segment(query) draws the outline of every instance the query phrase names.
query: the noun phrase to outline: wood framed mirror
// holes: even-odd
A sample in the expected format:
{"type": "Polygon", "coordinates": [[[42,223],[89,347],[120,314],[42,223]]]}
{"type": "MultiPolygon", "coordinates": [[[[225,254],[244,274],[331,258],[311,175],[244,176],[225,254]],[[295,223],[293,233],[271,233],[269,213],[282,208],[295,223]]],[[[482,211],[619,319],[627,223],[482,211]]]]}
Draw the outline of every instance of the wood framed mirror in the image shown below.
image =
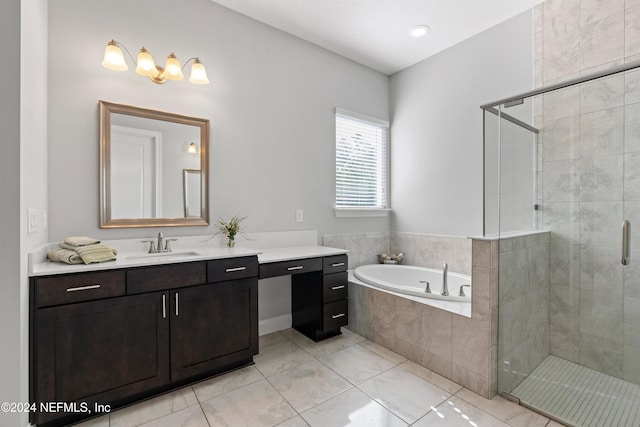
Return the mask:
{"type": "Polygon", "coordinates": [[[208,182],[209,170],[209,120],[131,106],[99,101],[100,143],[100,228],[154,227],[161,226],[209,226],[208,182]],[[191,206],[198,206],[199,212],[185,209],[184,169],[199,171],[199,179],[191,179],[188,188],[191,206]],[[199,194],[199,200],[193,201],[195,194],[199,194]]]}

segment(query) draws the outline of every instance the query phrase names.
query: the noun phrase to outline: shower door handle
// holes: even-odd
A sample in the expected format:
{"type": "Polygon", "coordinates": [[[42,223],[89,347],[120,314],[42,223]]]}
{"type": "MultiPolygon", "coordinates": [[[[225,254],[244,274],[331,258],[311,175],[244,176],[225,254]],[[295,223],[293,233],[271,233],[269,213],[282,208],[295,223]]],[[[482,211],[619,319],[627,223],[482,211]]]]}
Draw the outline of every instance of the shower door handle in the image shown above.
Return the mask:
{"type": "Polygon", "coordinates": [[[630,261],[630,224],[628,220],[624,220],[622,226],[622,260],[621,258],[622,265],[628,265],[630,261]]]}

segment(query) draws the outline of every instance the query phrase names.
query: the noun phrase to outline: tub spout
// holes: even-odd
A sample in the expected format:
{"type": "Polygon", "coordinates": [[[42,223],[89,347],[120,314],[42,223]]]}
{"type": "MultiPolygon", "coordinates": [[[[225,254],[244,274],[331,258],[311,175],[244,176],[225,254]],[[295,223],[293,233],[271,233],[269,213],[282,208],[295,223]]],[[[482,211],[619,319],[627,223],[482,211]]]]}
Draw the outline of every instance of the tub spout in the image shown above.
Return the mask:
{"type": "Polygon", "coordinates": [[[442,288],[441,295],[444,296],[449,296],[447,280],[448,268],[448,264],[444,262],[443,271],[443,275],[442,288]]]}

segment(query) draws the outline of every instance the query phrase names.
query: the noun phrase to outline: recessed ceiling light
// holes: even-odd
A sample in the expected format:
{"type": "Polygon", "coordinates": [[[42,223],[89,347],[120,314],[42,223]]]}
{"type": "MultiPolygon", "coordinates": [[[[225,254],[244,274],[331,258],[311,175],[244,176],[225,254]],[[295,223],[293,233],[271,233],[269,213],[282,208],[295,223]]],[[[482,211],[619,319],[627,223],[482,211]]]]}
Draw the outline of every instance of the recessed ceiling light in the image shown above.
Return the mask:
{"type": "Polygon", "coordinates": [[[430,27],[426,25],[418,25],[413,27],[412,27],[409,32],[411,36],[416,37],[416,38],[421,37],[425,35],[430,31],[430,27]]]}

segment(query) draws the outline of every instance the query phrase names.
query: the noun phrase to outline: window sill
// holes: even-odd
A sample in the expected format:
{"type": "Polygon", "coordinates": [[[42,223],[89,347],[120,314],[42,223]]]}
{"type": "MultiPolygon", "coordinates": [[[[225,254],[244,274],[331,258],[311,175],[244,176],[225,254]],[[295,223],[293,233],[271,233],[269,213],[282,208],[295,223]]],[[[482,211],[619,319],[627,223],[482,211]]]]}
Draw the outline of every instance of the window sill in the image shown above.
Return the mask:
{"type": "Polygon", "coordinates": [[[385,217],[390,215],[391,209],[387,208],[334,208],[334,213],[337,218],[347,218],[380,217],[385,217]]]}

